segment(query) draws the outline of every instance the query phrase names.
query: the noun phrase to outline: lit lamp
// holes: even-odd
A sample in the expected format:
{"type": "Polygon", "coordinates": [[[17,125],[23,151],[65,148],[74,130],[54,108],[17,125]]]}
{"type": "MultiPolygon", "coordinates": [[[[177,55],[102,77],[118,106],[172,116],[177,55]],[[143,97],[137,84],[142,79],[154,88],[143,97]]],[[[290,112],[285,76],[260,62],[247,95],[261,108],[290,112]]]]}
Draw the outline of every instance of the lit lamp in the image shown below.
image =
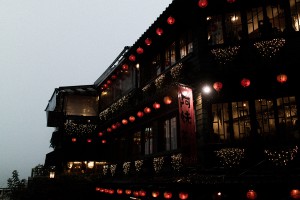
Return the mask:
{"type": "Polygon", "coordinates": [[[172,197],[172,192],[167,191],[165,192],[164,193],[164,198],[167,199],[171,199],[172,197]]]}
{"type": "Polygon", "coordinates": [[[171,25],[175,23],[175,21],[174,17],[170,16],[169,18],[168,16],[167,23],[171,25]]]}
{"type": "Polygon", "coordinates": [[[283,74],[279,74],[278,76],[277,74],[277,81],[280,83],[285,83],[287,80],[287,75],[283,74]]]}
{"type": "Polygon", "coordinates": [[[179,194],[179,198],[182,200],[184,200],[188,199],[188,195],[189,197],[188,193],[184,192],[180,192],[179,194]]]}
{"type": "Polygon", "coordinates": [[[55,179],[55,172],[54,171],[50,171],[49,178],[53,179],[54,177],[55,179]]]}
{"type": "Polygon", "coordinates": [[[241,85],[244,87],[249,87],[250,85],[250,80],[246,78],[243,78],[241,81],[241,85]]]}
{"type": "Polygon", "coordinates": [[[206,0],[200,0],[198,1],[198,5],[200,8],[204,8],[207,7],[208,3],[208,1],[206,0]]]}
{"type": "Polygon", "coordinates": [[[292,199],[300,199],[300,190],[296,189],[292,189],[290,192],[290,197],[291,195],[292,199]]]}
{"type": "Polygon", "coordinates": [[[257,193],[253,190],[248,190],[247,194],[246,195],[247,199],[254,200],[257,198],[257,193]]]}
{"type": "Polygon", "coordinates": [[[160,36],[163,34],[163,29],[161,28],[157,28],[156,30],[156,34],[160,36]]]}
{"type": "Polygon", "coordinates": [[[168,105],[172,103],[172,98],[169,96],[165,96],[164,99],[164,103],[168,105]]]}
{"type": "Polygon", "coordinates": [[[221,91],[221,90],[223,86],[224,85],[220,82],[216,82],[213,84],[213,88],[218,92],[221,91]]]}

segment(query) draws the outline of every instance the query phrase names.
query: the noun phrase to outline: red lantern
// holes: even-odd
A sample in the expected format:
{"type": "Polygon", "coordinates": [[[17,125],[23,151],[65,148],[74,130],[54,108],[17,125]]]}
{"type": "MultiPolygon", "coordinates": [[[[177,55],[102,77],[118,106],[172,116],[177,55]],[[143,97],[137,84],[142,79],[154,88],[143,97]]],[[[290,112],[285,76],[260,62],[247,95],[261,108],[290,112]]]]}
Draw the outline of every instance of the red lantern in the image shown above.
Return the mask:
{"type": "Polygon", "coordinates": [[[108,192],[110,194],[114,194],[114,190],[113,189],[109,189],[108,192]]]}
{"type": "Polygon", "coordinates": [[[175,23],[175,19],[171,16],[169,18],[168,16],[167,23],[171,25],[175,23]]]}
{"type": "Polygon", "coordinates": [[[123,192],[123,190],[121,189],[117,189],[117,194],[122,194],[123,192]]]}
{"type": "Polygon", "coordinates": [[[98,136],[102,137],[100,136],[103,136],[103,132],[100,132],[99,131],[98,136]]]}
{"type": "Polygon", "coordinates": [[[152,111],[151,110],[149,107],[145,107],[144,110],[145,113],[148,114],[152,111]]]}
{"type": "Polygon", "coordinates": [[[122,124],[127,125],[128,123],[129,122],[125,119],[123,119],[122,122],[122,124]]]}
{"type": "Polygon", "coordinates": [[[143,48],[139,47],[138,47],[136,51],[138,54],[142,54],[144,52],[143,48]]]}
{"type": "Polygon", "coordinates": [[[146,191],[144,190],[140,190],[139,192],[139,196],[144,197],[146,196],[146,191]]]}
{"type": "Polygon", "coordinates": [[[152,42],[153,41],[149,38],[146,38],[145,40],[145,44],[148,46],[150,46],[152,42]]]}
{"type": "Polygon", "coordinates": [[[213,84],[213,88],[218,92],[222,89],[223,85],[221,82],[216,82],[213,84]]]}
{"type": "Polygon", "coordinates": [[[103,145],[104,144],[106,143],[106,140],[103,140],[101,141],[103,145]]]}
{"type": "Polygon", "coordinates": [[[134,116],[130,116],[129,119],[130,122],[134,122],[135,121],[135,117],[134,116]]]}
{"type": "Polygon", "coordinates": [[[87,139],[87,142],[90,143],[93,141],[91,139],[87,139]]]}
{"type": "Polygon", "coordinates": [[[290,192],[290,196],[294,199],[300,199],[300,190],[296,189],[292,189],[290,192]]]}
{"type": "Polygon", "coordinates": [[[72,138],[71,140],[72,142],[76,142],[78,140],[76,138],[72,138]]]}
{"type": "Polygon", "coordinates": [[[246,197],[247,195],[247,199],[254,200],[257,198],[257,194],[254,190],[250,190],[248,191],[246,197]]]}
{"type": "Polygon", "coordinates": [[[129,60],[133,62],[136,60],[136,59],[135,55],[132,54],[129,56],[129,60]]]}
{"type": "Polygon", "coordinates": [[[127,71],[128,69],[128,65],[127,64],[123,64],[122,67],[123,70],[127,71]]]}
{"type": "Polygon", "coordinates": [[[153,191],[152,193],[152,197],[157,198],[159,195],[160,194],[159,191],[153,191]]]}
{"type": "Polygon", "coordinates": [[[117,127],[114,123],[111,127],[113,129],[117,129],[117,127]]]}
{"type": "Polygon", "coordinates": [[[208,3],[208,1],[206,0],[199,0],[198,5],[200,8],[203,8],[207,7],[208,3]]]}
{"type": "Polygon", "coordinates": [[[233,3],[237,0],[227,0],[228,3],[233,3]]]}
{"type": "Polygon", "coordinates": [[[136,198],[137,197],[139,196],[139,191],[134,191],[133,194],[136,198]]]}
{"type": "Polygon", "coordinates": [[[140,118],[144,116],[144,113],[142,111],[138,111],[140,112],[137,112],[137,116],[140,117],[140,118]]]}
{"type": "Polygon", "coordinates": [[[279,74],[278,76],[277,74],[277,81],[280,83],[285,83],[287,80],[287,75],[283,74],[279,74]]]}
{"type": "Polygon", "coordinates": [[[167,199],[171,199],[172,197],[172,193],[168,191],[164,192],[164,198],[167,199]]]}
{"type": "Polygon", "coordinates": [[[159,109],[160,108],[160,104],[156,102],[153,104],[153,108],[155,109],[159,109]]]}
{"type": "Polygon", "coordinates": [[[112,132],[112,129],[111,128],[107,128],[107,132],[112,132]]]}
{"type": "Polygon", "coordinates": [[[244,87],[249,87],[250,85],[250,80],[246,78],[243,78],[241,81],[241,85],[244,87]]]}
{"type": "Polygon", "coordinates": [[[108,88],[108,85],[106,84],[103,85],[104,88],[108,88]]]}
{"type": "Polygon", "coordinates": [[[188,195],[189,197],[188,193],[184,192],[180,192],[179,194],[179,198],[182,200],[184,200],[188,199],[188,195]]]}
{"type": "Polygon", "coordinates": [[[112,75],[111,77],[114,81],[117,77],[116,75],[112,75]]]}
{"type": "Polygon", "coordinates": [[[157,28],[156,30],[156,34],[160,36],[163,34],[163,29],[161,28],[157,28]]]}
{"type": "Polygon", "coordinates": [[[112,83],[111,80],[107,80],[107,84],[110,85],[112,83]]]}
{"type": "Polygon", "coordinates": [[[119,122],[117,122],[116,125],[118,128],[121,127],[121,123],[119,122]]]}
{"type": "Polygon", "coordinates": [[[129,189],[128,189],[124,191],[126,192],[125,193],[128,195],[129,195],[133,192],[129,189]]]}
{"type": "Polygon", "coordinates": [[[172,98],[169,96],[165,96],[164,99],[164,103],[168,105],[172,103],[172,98]]]}

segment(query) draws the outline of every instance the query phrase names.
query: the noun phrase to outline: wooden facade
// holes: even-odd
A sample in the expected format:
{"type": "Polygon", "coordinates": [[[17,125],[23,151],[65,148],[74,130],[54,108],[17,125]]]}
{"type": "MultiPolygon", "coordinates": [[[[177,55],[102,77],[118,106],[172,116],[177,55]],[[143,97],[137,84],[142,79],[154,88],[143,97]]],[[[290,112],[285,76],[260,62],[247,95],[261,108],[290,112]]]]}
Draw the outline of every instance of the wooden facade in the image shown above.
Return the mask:
{"type": "Polygon", "coordinates": [[[47,106],[47,125],[55,128],[50,142],[54,150],[46,156],[45,166],[55,166],[58,174],[80,174],[95,178],[95,192],[106,199],[128,199],[132,197],[143,199],[151,199],[155,190],[160,192],[159,198],[166,199],[172,194],[171,199],[191,199],[300,199],[300,166],[298,149],[300,140],[299,115],[300,101],[298,75],[300,44],[300,0],[255,0],[249,1],[235,0],[174,0],[165,10],[131,47],[126,47],[101,76],[95,81],[93,85],[62,87],[56,89],[47,106]]]}

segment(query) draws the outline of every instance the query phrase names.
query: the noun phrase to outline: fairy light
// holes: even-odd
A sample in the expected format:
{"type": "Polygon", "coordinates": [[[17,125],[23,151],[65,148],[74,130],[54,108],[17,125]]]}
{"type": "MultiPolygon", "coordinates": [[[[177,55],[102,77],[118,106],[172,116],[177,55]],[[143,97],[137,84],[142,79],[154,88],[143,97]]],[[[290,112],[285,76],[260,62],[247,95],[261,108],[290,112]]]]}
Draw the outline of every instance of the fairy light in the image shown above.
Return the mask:
{"type": "Polygon", "coordinates": [[[171,162],[172,166],[175,171],[180,171],[180,170],[182,167],[182,154],[175,154],[177,155],[172,155],[171,158],[171,162]]]}
{"type": "Polygon", "coordinates": [[[268,160],[270,161],[277,166],[286,166],[290,161],[294,159],[298,151],[298,146],[296,146],[292,148],[280,149],[265,149],[264,152],[268,160]]]}
{"type": "Polygon", "coordinates": [[[111,165],[110,166],[110,171],[112,176],[114,176],[116,170],[117,164],[113,164],[111,165]]]}
{"type": "Polygon", "coordinates": [[[140,171],[143,164],[143,160],[136,160],[135,163],[135,168],[138,173],[140,171]]]}
{"type": "Polygon", "coordinates": [[[153,158],[153,163],[154,169],[156,173],[159,173],[163,165],[164,161],[164,157],[156,157],[158,158],[153,158]]]}
{"type": "Polygon", "coordinates": [[[211,53],[215,56],[217,61],[221,64],[225,64],[231,61],[235,58],[239,51],[240,47],[241,46],[232,46],[234,47],[220,48],[216,48],[211,50],[211,53]]]}
{"type": "Polygon", "coordinates": [[[216,154],[220,159],[221,164],[225,167],[231,168],[239,165],[242,158],[244,158],[244,149],[238,148],[222,148],[221,150],[215,151],[216,154]]]}
{"type": "Polygon", "coordinates": [[[285,39],[283,38],[276,38],[268,41],[264,41],[256,42],[255,41],[254,46],[257,50],[260,55],[265,58],[271,58],[277,54],[285,44],[285,39]]]}
{"type": "Polygon", "coordinates": [[[109,167],[108,165],[104,165],[103,168],[103,175],[106,175],[109,167]]]}
{"type": "Polygon", "coordinates": [[[70,135],[77,134],[81,135],[82,134],[88,134],[94,132],[97,127],[96,125],[88,123],[89,124],[78,124],[74,122],[71,120],[67,120],[64,124],[64,126],[66,133],[70,135]]]}
{"type": "Polygon", "coordinates": [[[155,78],[155,86],[158,88],[162,88],[165,78],[165,74],[161,74],[156,80],[155,78]]]}
{"type": "Polygon", "coordinates": [[[171,72],[170,72],[172,77],[174,80],[178,80],[180,77],[182,73],[182,69],[183,69],[182,63],[178,63],[178,64],[174,66],[171,70],[171,72]]]}
{"type": "Polygon", "coordinates": [[[123,165],[123,171],[125,175],[129,173],[130,167],[130,162],[124,162],[123,165]]]}
{"type": "Polygon", "coordinates": [[[111,105],[111,106],[104,110],[99,114],[99,118],[102,120],[107,120],[109,116],[120,110],[122,110],[122,108],[126,106],[129,100],[129,95],[125,95],[116,102],[111,105]]]}

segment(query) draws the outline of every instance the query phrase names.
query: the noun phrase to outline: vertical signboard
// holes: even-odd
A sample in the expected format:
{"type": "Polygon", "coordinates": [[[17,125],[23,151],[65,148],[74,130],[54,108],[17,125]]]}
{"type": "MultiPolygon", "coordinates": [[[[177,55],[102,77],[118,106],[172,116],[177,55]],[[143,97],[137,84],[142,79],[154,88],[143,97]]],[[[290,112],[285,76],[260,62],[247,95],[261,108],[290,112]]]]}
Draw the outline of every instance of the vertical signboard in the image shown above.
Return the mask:
{"type": "Polygon", "coordinates": [[[178,89],[178,100],[179,110],[180,132],[180,136],[181,146],[183,150],[184,160],[185,164],[197,162],[196,161],[196,139],[195,122],[195,118],[193,100],[193,96],[192,89],[188,87],[179,84],[178,89]]]}

